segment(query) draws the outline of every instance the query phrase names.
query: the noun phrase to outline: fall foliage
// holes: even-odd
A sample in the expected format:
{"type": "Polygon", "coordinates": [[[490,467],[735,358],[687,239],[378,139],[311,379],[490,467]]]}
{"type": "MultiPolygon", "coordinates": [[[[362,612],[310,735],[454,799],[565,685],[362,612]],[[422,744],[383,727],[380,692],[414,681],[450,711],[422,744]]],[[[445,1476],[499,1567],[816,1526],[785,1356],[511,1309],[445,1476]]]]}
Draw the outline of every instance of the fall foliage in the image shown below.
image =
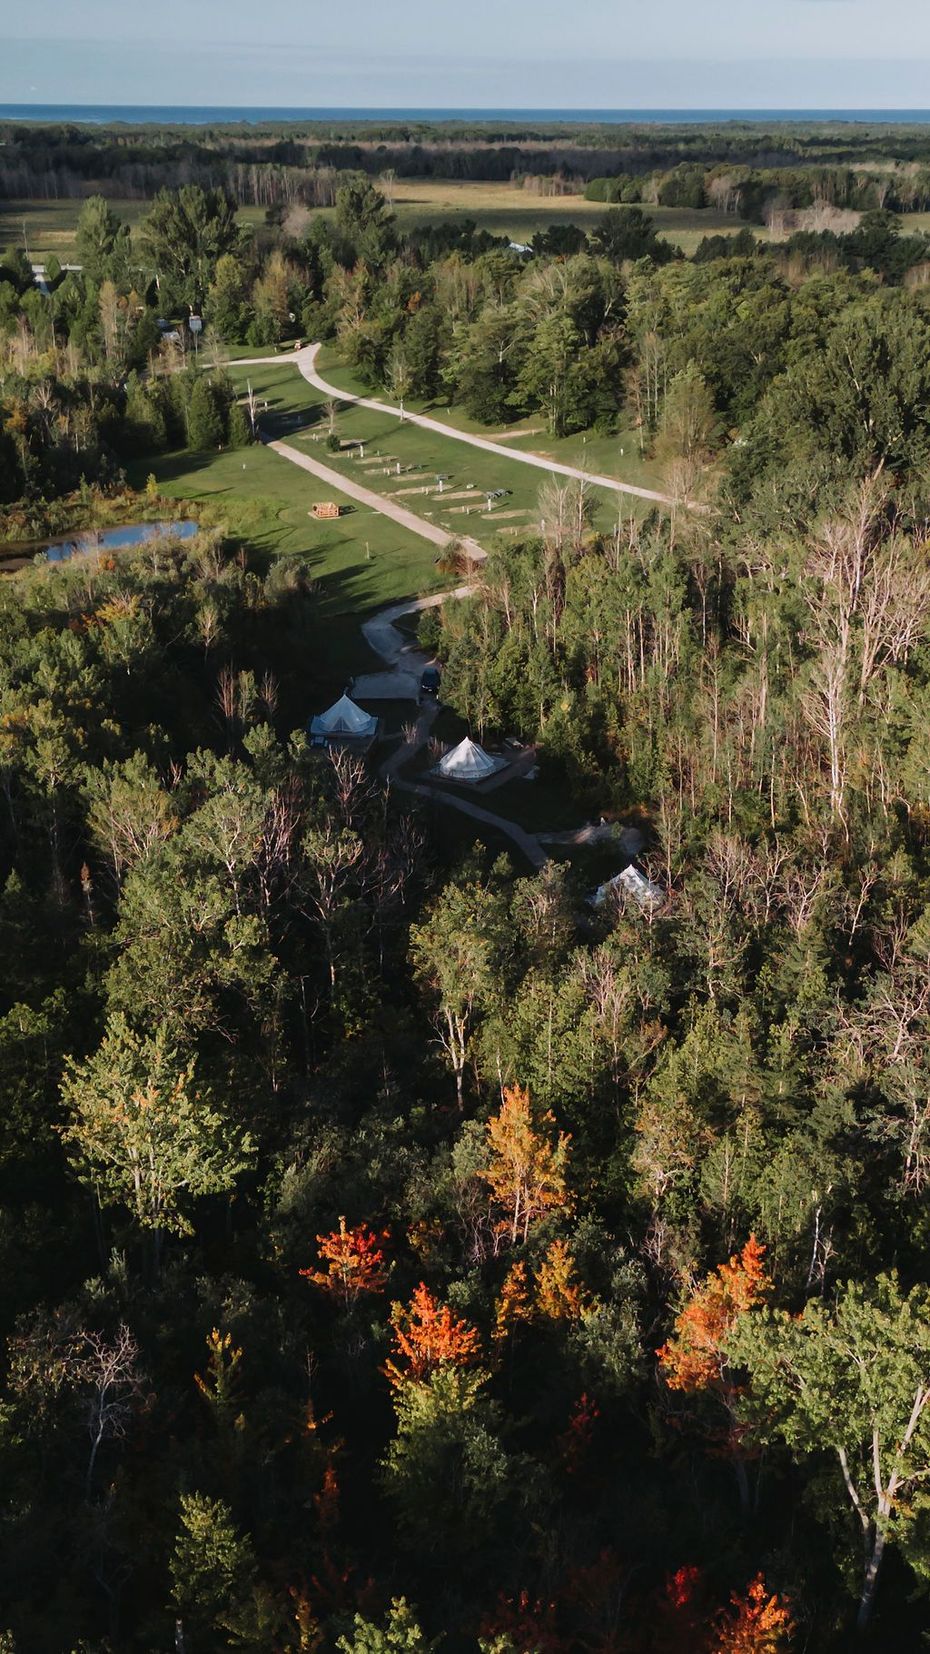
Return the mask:
{"type": "MultiPolygon", "coordinates": [[[[570,1136],[560,1131],[554,1144],[534,1125],[529,1092],[520,1086],[504,1088],[501,1109],[488,1123],[487,1136],[491,1159],[485,1175],[494,1200],[502,1211],[497,1230],[514,1242],[527,1239],[531,1226],[553,1210],[570,1210],[571,1202],[565,1180],[570,1136]]],[[[538,1123],[543,1127],[555,1126],[554,1117],[548,1111],[538,1123]]]]}
{"type": "Polygon", "coordinates": [[[789,1647],[793,1631],[792,1617],[789,1609],[778,1597],[767,1590],[763,1577],[760,1573],[752,1581],[743,1596],[733,1595],[730,1609],[721,1614],[715,1636],[711,1644],[712,1654],[778,1654],[789,1647]]]}
{"type": "Polygon", "coordinates": [[[347,1309],[360,1295],[382,1292],[388,1280],[382,1244],[390,1238],[387,1230],[377,1233],[363,1223],[351,1229],[347,1229],[345,1217],[341,1215],[338,1229],[317,1237],[320,1260],[327,1265],[325,1269],[300,1269],[300,1275],[334,1296],[341,1297],[347,1309]]]}
{"type": "Polygon", "coordinates": [[[415,1290],[407,1308],[397,1303],[392,1306],[391,1323],[394,1330],[394,1356],[385,1366],[392,1385],[398,1385],[409,1379],[424,1380],[438,1367],[445,1365],[464,1367],[473,1364],[481,1352],[478,1331],[466,1321],[454,1316],[450,1307],[439,1302],[422,1281],[415,1290]]]}
{"type": "Polygon", "coordinates": [[[538,1267],[534,1270],[531,1285],[527,1261],[518,1258],[510,1267],[502,1284],[495,1311],[494,1339],[501,1342],[517,1324],[531,1322],[536,1319],[559,1323],[572,1323],[581,1315],[585,1300],[584,1290],[575,1275],[575,1261],[568,1243],[558,1237],[549,1246],[538,1267]]]}
{"type": "Polygon", "coordinates": [[[556,1239],[550,1245],[536,1275],[538,1312],[543,1318],[553,1322],[574,1322],[580,1316],[584,1302],[583,1290],[576,1277],[574,1257],[567,1243],[561,1239],[556,1239]]]}
{"type": "Polygon", "coordinates": [[[737,1318],[758,1303],[770,1287],[764,1268],[765,1248],[751,1235],[740,1254],[733,1256],[706,1279],[676,1318],[674,1335],[657,1352],[665,1381],[671,1389],[691,1393],[727,1386],[725,1341],[737,1318]]]}
{"type": "Polygon", "coordinates": [[[496,1307],[494,1331],[493,1335],[496,1342],[503,1341],[517,1324],[528,1322],[532,1319],[534,1308],[529,1286],[527,1263],[522,1259],[518,1259],[510,1267],[502,1284],[496,1307]]]}

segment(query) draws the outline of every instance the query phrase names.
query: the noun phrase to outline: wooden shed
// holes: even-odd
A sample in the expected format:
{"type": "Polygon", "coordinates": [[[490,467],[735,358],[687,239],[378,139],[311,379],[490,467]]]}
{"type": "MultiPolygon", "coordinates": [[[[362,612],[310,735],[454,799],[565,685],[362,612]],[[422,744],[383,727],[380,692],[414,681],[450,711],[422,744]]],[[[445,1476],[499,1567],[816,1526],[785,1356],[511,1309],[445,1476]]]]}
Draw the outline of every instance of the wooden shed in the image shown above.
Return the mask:
{"type": "Polygon", "coordinates": [[[343,508],[336,502],[328,501],[314,504],[310,513],[315,519],[327,520],[339,518],[343,508]]]}

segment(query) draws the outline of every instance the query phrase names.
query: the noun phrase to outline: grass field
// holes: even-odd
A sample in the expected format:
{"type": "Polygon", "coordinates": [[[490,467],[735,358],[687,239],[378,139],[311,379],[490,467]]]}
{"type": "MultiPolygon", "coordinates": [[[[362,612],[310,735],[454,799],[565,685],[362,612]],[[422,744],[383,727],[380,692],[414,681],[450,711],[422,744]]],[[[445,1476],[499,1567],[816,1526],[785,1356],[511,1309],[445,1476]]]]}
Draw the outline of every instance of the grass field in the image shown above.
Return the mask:
{"type": "MultiPolygon", "coordinates": [[[[491,428],[472,418],[460,408],[442,401],[426,402],[411,398],[407,404],[411,411],[427,413],[457,429],[506,442],[510,446],[639,486],[662,490],[664,481],[660,466],[640,456],[637,436],[631,429],[604,436],[589,432],[563,438],[553,438],[544,430],[541,416],[516,419],[505,427],[491,428]]],[[[317,358],[317,367],[322,377],[335,386],[356,394],[373,396],[378,400],[390,400],[365,385],[354,371],[341,363],[334,347],[324,345],[317,358]]],[[[627,502],[634,511],[639,510],[633,498],[627,502]]]]}
{"type": "MultiPolygon", "coordinates": [[[[393,189],[393,208],[401,228],[465,218],[474,219],[479,228],[523,243],[552,223],[573,222],[586,229],[592,228],[607,210],[603,204],[588,202],[580,196],[538,197],[507,183],[480,183],[428,180],[399,182],[393,189]]],[[[0,251],[25,244],[33,260],[41,261],[54,252],[63,263],[75,255],[75,228],[82,203],[78,200],[31,200],[0,203],[0,251]]],[[[713,209],[646,207],[661,236],[690,254],[705,234],[738,232],[743,222],[713,209]]],[[[110,205],[122,219],[134,227],[147,212],[148,202],[112,198],[110,205]]],[[[261,226],[266,221],[263,207],[241,207],[238,214],[240,223],[261,226]]],[[[754,233],[764,237],[767,232],[754,227],[754,233]]],[[[323,208],[324,218],[332,210],[323,208]]]]}
{"type": "Polygon", "coordinates": [[[210,455],[170,454],[151,456],[129,468],[131,484],[142,487],[149,472],[155,474],[162,495],[197,502],[202,520],[221,524],[230,534],[274,555],[300,556],[310,568],[326,625],[320,629],[319,655],[308,666],[308,679],[318,684],[321,704],[341,690],[349,674],[376,669],[381,663],[367,648],[359,628],[364,615],[386,604],[440,588],[449,582],[434,567],[435,548],[378,514],[356,507],[338,521],[318,522],[307,515],[312,504],[332,495],[330,489],[262,447],[210,455]]]}
{"type": "MultiPolygon", "coordinates": [[[[345,444],[364,444],[364,460],[356,445],[331,454],[326,447],[322,395],[306,383],[293,367],[270,365],[239,369],[230,364],[234,382],[243,390],[248,379],[262,409],[262,426],[273,435],[283,437],[324,464],[376,492],[394,497],[409,510],[455,535],[468,535],[486,547],[498,536],[538,530],[540,491],[546,484],[545,473],[511,459],[474,449],[393,416],[345,404],[336,418],[336,434],[345,444]],[[487,508],[488,493],[506,489],[504,496],[487,508]],[[443,476],[443,492],[437,487],[437,477],[443,476]]],[[[580,439],[537,449],[538,436],[521,442],[533,451],[559,450],[576,463],[584,459],[593,467],[615,474],[623,467],[630,481],[657,480],[640,464],[633,439],[593,438],[587,446],[580,439]]],[[[605,530],[650,508],[647,502],[594,489],[595,525],[605,530]]]]}
{"type": "MultiPolygon", "coordinates": [[[[590,231],[609,209],[602,203],[589,202],[579,195],[540,197],[507,183],[482,183],[435,180],[413,181],[401,180],[392,188],[392,206],[402,227],[467,217],[475,220],[478,228],[525,243],[537,232],[554,223],[574,223],[590,231]]],[[[656,222],[658,234],[690,254],[705,234],[739,232],[744,222],[714,209],[667,208],[647,205],[644,209],[656,222]]],[[[755,229],[754,233],[765,236],[765,230],[755,229]]]]}

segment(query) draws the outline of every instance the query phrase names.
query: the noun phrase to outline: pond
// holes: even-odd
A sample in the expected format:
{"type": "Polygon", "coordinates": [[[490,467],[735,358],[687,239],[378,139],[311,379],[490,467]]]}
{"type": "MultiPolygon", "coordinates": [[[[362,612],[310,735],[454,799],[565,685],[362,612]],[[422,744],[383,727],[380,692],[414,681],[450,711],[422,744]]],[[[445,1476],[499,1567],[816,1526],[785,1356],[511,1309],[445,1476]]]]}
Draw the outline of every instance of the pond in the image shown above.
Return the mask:
{"type": "Polygon", "coordinates": [[[106,529],[92,529],[44,541],[21,541],[0,543],[0,567],[6,573],[25,566],[37,557],[44,556],[49,562],[60,563],[75,557],[99,552],[116,551],[145,544],[158,539],[189,539],[199,531],[200,525],[191,519],[174,522],[149,522],[123,525],[106,529]]]}
{"type": "Polygon", "coordinates": [[[157,539],[189,539],[199,531],[199,524],[191,519],[175,522],[153,522],[125,525],[109,529],[89,530],[76,536],[57,539],[33,548],[35,554],[44,552],[49,562],[63,562],[74,556],[109,550],[119,550],[141,545],[157,539]]]}

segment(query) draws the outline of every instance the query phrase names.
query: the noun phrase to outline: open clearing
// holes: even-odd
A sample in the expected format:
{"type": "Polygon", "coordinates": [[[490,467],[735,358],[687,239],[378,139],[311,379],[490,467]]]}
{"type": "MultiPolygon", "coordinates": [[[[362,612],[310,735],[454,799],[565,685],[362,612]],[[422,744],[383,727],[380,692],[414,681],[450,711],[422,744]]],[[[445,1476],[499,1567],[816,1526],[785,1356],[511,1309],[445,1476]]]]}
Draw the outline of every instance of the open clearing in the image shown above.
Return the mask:
{"type": "MultiPolygon", "coordinates": [[[[456,535],[466,534],[487,548],[508,514],[519,510],[530,521],[538,521],[540,490],[547,484],[546,472],[504,455],[467,447],[454,439],[401,420],[395,414],[344,404],[337,417],[336,430],[341,441],[365,445],[365,462],[355,446],[330,454],[324,440],[329,424],[323,413],[324,395],[299,377],[295,365],[229,365],[234,382],[241,391],[249,381],[260,405],[268,404],[261,416],[263,428],[274,438],[283,439],[354,481],[362,481],[389,497],[401,491],[418,515],[456,535]],[[377,449],[393,457],[384,479],[366,462],[378,458],[377,449]],[[466,491],[473,494],[473,503],[466,505],[452,497],[466,491]],[[487,495],[503,490],[488,512],[487,495]],[[444,492],[438,493],[437,478],[444,477],[444,492]],[[427,487],[427,494],[406,493],[427,487]],[[401,478],[395,473],[398,460],[402,468],[401,478]]],[[[595,526],[607,531],[651,508],[647,500],[592,488],[595,526]]],[[[647,486],[641,473],[630,481],[647,486]]],[[[604,439],[616,447],[618,439],[604,439]]]]}
{"type": "MultiPolygon", "coordinates": [[[[471,217],[480,229],[518,241],[529,241],[534,234],[554,223],[574,223],[590,231],[608,210],[604,203],[591,202],[578,195],[538,196],[508,183],[403,179],[396,182],[391,192],[393,208],[402,227],[471,217]]],[[[643,209],[655,220],[657,230],[665,239],[691,253],[705,234],[734,233],[745,227],[743,221],[714,209],[668,208],[646,205],[643,209]]],[[[754,233],[766,237],[767,231],[755,226],[754,233]]]]}
{"type": "MultiPolygon", "coordinates": [[[[9,248],[26,246],[33,261],[41,263],[54,253],[61,262],[72,262],[76,249],[75,235],[78,217],[83,203],[82,199],[50,200],[0,201],[0,253],[9,248]]],[[[118,216],[135,228],[147,211],[151,202],[108,197],[111,207],[118,216]]],[[[265,221],[265,209],[256,207],[241,207],[236,215],[240,224],[263,225],[265,221]]],[[[98,193],[108,195],[104,184],[98,187],[88,186],[87,194],[98,193]]]]}
{"type": "MultiPolygon", "coordinates": [[[[509,426],[497,428],[485,425],[468,415],[463,409],[439,400],[430,402],[408,397],[406,405],[409,411],[426,414],[464,433],[482,436],[521,450],[637,486],[663,491],[664,480],[661,466],[640,455],[638,437],[632,429],[625,429],[606,435],[588,432],[562,438],[552,437],[537,425],[514,432],[509,426]]],[[[321,376],[335,387],[355,395],[378,396],[354,371],[341,362],[334,346],[322,345],[316,360],[316,367],[321,376]]],[[[282,349],[282,359],[286,359],[289,349],[282,349]]]]}
{"type": "Polygon", "coordinates": [[[337,521],[316,521],[307,515],[313,503],[332,498],[332,489],[261,446],[215,454],[192,455],[187,452],[149,456],[128,467],[131,484],[142,487],[149,472],[155,475],[162,495],[197,502],[203,520],[221,523],[233,539],[239,538],[269,553],[300,558],[311,574],[327,624],[319,633],[323,648],[308,660],[308,700],[316,695],[323,704],[341,690],[349,674],[378,667],[378,658],[367,653],[358,628],[365,615],[387,604],[449,585],[435,566],[436,548],[379,514],[355,506],[337,521]]]}
{"type": "MultiPolygon", "coordinates": [[[[579,195],[539,197],[508,183],[479,183],[436,180],[400,180],[393,188],[393,208],[402,229],[424,224],[473,219],[479,229],[523,243],[551,224],[573,222],[590,231],[608,209],[603,203],[589,202],[579,195]]],[[[0,250],[26,243],[33,259],[40,261],[53,253],[65,263],[74,255],[76,226],[82,199],[54,200],[27,199],[0,203],[0,250]]],[[[644,209],[655,221],[660,236],[691,254],[705,234],[736,233],[745,226],[741,220],[712,209],[668,208],[647,205],[644,209]]],[[[134,228],[148,210],[149,202],[107,196],[115,212],[134,228]]],[[[239,208],[238,222],[260,227],[265,223],[265,208],[247,206],[239,208]]],[[[87,193],[108,194],[105,182],[97,186],[88,185],[87,193]]],[[[768,232],[754,225],[752,233],[765,238],[768,232]]],[[[333,209],[320,209],[324,217],[331,216],[333,209]]]]}

